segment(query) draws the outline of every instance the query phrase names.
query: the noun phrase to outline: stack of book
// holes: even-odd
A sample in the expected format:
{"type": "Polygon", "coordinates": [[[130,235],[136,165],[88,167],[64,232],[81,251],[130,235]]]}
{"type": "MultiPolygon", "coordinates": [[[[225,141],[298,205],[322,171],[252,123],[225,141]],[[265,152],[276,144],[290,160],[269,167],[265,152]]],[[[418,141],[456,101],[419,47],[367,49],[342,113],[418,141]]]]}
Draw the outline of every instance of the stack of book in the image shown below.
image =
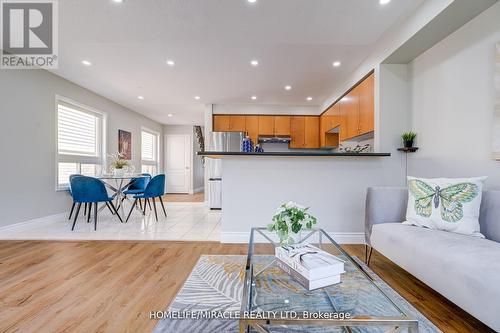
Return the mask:
{"type": "Polygon", "coordinates": [[[288,245],[275,248],[275,255],[277,259],[277,266],[287,273],[305,288],[308,290],[313,290],[335,284],[340,283],[341,279],[341,274],[345,273],[344,268],[344,261],[310,244],[300,244],[296,245],[288,245]]]}

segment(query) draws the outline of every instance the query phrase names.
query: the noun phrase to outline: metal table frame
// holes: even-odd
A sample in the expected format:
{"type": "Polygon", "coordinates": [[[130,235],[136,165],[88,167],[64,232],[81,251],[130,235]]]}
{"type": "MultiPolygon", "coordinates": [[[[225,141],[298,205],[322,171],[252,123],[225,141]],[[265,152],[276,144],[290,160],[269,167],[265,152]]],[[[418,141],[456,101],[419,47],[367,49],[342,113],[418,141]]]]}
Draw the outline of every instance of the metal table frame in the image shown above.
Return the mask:
{"type": "MultiPolygon", "coordinates": [[[[266,333],[271,332],[264,327],[267,325],[295,325],[332,326],[341,327],[347,332],[353,332],[349,327],[362,326],[381,326],[388,327],[387,332],[397,333],[406,328],[409,333],[418,333],[418,322],[416,318],[409,316],[388,296],[376,285],[370,275],[354,260],[322,229],[313,229],[301,240],[303,241],[318,233],[319,247],[321,248],[323,244],[323,237],[326,237],[347,260],[353,264],[380,292],[403,316],[397,317],[375,317],[371,316],[353,317],[349,319],[319,319],[289,318],[283,319],[279,318],[265,319],[241,318],[239,322],[239,333],[250,332],[250,327],[261,333],[266,333]]],[[[263,227],[258,228],[252,228],[251,232],[246,265],[243,294],[242,298],[241,313],[250,310],[253,279],[274,263],[274,260],[258,272],[254,274],[252,258],[254,250],[254,235],[257,232],[275,246],[280,246],[264,233],[267,229],[263,227]]]]}
{"type": "MultiPolygon", "coordinates": [[[[123,202],[125,200],[131,204],[134,202],[128,198],[123,192],[127,190],[134,180],[138,178],[146,178],[147,176],[140,174],[136,175],[125,175],[121,176],[105,175],[98,176],[97,178],[101,180],[107,188],[108,188],[115,193],[112,196],[115,201],[115,207],[121,211],[121,216],[124,217],[124,213],[123,202]],[[108,181],[110,180],[114,180],[115,186],[111,185],[108,181]],[[125,180],[130,180],[125,184],[124,185],[125,180]]],[[[144,211],[141,211],[137,205],[134,206],[142,215],[144,211]]],[[[103,205],[97,210],[99,211],[103,210],[107,206],[103,205]]]]}

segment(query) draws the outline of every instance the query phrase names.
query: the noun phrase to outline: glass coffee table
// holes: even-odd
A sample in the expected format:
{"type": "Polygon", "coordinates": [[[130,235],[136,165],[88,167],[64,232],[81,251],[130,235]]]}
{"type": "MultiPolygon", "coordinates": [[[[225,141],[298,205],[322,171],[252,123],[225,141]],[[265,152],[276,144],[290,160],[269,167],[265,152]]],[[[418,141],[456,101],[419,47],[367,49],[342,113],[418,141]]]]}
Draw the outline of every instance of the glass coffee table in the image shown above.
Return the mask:
{"type": "Polygon", "coordinates": [[[348,255],[322,228],[303,232],[302,242],[310,243],[340,258],[345,260],[345,272],[341,278],[341,283],[311,291],[306,290],[290,276],[278,267],[274,258],[274,247],[279,246],[265,228],[252,228],[246,264],[239,331],[244,332],[385,332],[401,332],[418,333],[418,321],[407,314],[376,285],[372,279],[353,258],[348,255]]]}

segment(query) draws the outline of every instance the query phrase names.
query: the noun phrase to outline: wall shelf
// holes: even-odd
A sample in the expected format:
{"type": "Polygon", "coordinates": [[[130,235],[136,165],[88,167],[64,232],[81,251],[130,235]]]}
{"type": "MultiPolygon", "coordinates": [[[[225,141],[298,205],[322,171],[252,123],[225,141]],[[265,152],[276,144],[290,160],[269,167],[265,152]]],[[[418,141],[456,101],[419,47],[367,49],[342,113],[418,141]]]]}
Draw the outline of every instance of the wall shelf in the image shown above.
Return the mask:
{"type": "Polygon", "coordinates": [[[399,148],[396,150],[407,153],[412,153],[416,152],[419,148],[417,147],[401,147],[403,148],[399,148]]]}

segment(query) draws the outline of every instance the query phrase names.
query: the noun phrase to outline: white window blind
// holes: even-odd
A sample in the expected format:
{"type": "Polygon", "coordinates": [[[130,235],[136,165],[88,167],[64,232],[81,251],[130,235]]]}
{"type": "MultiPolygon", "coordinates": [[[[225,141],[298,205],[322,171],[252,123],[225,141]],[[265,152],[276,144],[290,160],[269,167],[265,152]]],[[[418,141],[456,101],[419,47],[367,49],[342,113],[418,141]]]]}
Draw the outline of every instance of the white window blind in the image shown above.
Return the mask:
{"type": "Polygon", "coordinates": [[[100,170],[104,160],[103,155],[104,122],[102,114],[68,102],[64,100],[57,100],[57,157],[56,164],[57,168],[56,185],[56,189],[63,189],[67,188],[70,174],[81,174],[89,176],[96,176],[100,170]]]}
{"type": "Polygon", "coordinates": [[[98,134],[99,118],[95,115],[69,107],[64,104],[58,104],[58,148],[59,154],[81,155],[97,157],[99,152],[98,141],[98,134]]]}
{"type": "Polygon", "coordinates": [[[142,133],[142,155],[142,160],[145,161],[154,161],[156,160],[155,155],[155,147],[156,135],[153,134],[143,130],[142,133]]]}
{"type": "Polygon", "coordinates": [[[143,129],[141,133],[141,169],[143,173],[156,174],[158,169],[158,145],[159,135],[151,131],[145,130],[143,129]]]}

